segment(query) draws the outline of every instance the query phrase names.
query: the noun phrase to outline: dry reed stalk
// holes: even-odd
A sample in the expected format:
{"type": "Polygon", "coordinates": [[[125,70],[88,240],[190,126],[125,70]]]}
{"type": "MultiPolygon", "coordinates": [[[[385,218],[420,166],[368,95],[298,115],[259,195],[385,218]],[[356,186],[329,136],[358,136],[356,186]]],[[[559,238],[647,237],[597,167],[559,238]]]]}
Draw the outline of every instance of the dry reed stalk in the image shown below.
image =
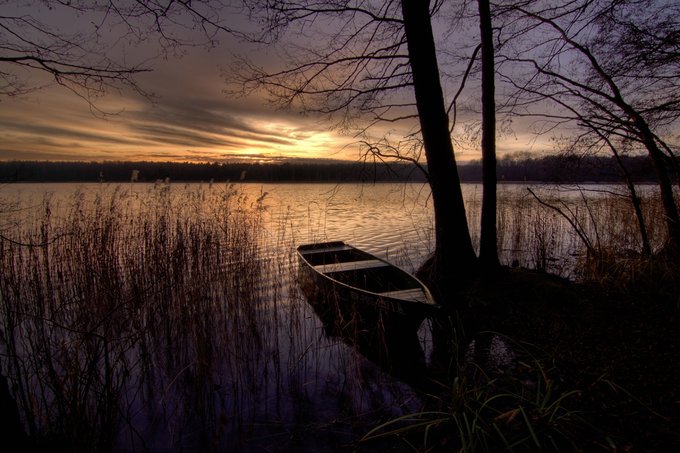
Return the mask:
{"type": "MultiPolygon", "coordinates": [[[[169,185],[162,185],[141,196],[121,188],[89,198],[83,193],[75,193],[66,212],[56,217],[49,198],[43,203],[43,216],[25,223],[12,233],[22,242],[46,244],[39,247],[27,247],[5,241],[0,242],[0,265],[3,271],[0,279],[2,368],[12,384],[29,433],[36,439],[57,439],[74,448],[96,445],[100,449],[113,448],[122,428],[121,423],[134,419],[142,400],[157,400],[169,410],[193,407],[211,413],[213,368],[217,356],[256,354],[261,333],[257,327],[263,311],[257,289],[266,262],[260,258],[261,200],[248,200],[231,186],[221,191],[184,194],[188,199],[172,192],[169,185]],[[201,395],[201,401],[182,402],[169,396],[180,383],[194,382],[194,395],[201,395]],[[210,203],[198,203],[207,197],[210,203]]],[[[243,375],[240,362],[232,367],[243,375]]],[[[238,376],[238,386],[249,379],[238,376]]]]}

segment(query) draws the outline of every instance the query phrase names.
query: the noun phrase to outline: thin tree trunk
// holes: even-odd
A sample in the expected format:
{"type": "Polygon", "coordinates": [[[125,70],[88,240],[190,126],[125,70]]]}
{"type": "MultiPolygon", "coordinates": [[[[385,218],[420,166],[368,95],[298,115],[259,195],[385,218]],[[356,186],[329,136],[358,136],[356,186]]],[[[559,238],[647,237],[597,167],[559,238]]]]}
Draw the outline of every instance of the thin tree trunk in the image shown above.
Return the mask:
{"type": "Polygon", "coordinates": [[[631,200],[638,223],[641,238],[643,255],[650,256],[652,252],[641,206],[641,200],[637,193],[636,187],[632,177],[621,158],[620,154],[616,148],[606,136],[595,127],[589,123],[588,124],[600,138],[606,142],[613,154],[617,163],[622,171],[624,179],[630,193],[631,200]]]}
{"type": "Polygon", "coordinates": [[[680,254],[680,218],[674,196],[672,184],[665,163],[665,156],[658,146],[650,129],[646,122],[641,115],[634,113],[632,117],[643,141],[656,168],[661,197],[666,217],[666,221],[669,237],[669,242],[673,251],[680,254]]]}
{"type": "Polygon", "coordinates": [[[435,252],[429,273],[432,281],[441,287],[440,290],[454,289],[448,285],[463,282],[475,274],[477,261],[470,237],[458,172],[449,130],[449,121],[444,101],[436,55],[428,2],[421,0],[402,0],[402,9],[416,101],[429,173],[433,200],[435,220],[435,252]]]}
{"type": "Polygon", "coordinates": [[[676,183],[680,188],[680,163],[677,157],[673,151],[665,142],[661,140],[657,137],[655,137],[661,146],[666,152],[668,158],[672,164],[675,173],[676,183]]]}
{"type": "Polygon", "coordinates": [[[496,151],[495,142],[496,125],[495,108],[495,72],[493,38],[491,17],[489,0],[478,0],[480,23],[482,70],[482,169],[483,191],[481,214],[480,253],[480,264],[484,270],[492,270],[500,266],[497,249],[496,211],[497,203],[496,151]]]}

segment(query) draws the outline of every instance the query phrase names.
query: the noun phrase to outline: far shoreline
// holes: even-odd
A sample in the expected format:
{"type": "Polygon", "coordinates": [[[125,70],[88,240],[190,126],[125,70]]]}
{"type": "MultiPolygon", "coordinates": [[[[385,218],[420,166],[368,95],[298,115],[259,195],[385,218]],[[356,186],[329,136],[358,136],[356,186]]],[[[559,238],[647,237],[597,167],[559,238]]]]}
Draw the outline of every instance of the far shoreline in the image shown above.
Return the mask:
{"type": "MultiPolygon", "coordinates": [[[[115,183],[138,182],[155,183],[169,181],[173,183],[203,182],[224,183],[230,182],[249,183],[386,183],[404,182],[427,183],[426,167],[404,162],[389,163],[332,161],[294,161],[279,163],[247,163],[241,162],[213,163],[140,162],[132,161],[87,162],[26,161],[0,161],[0,184],[24,182],[33,183],[115,183]]],[[[509,158],[499,159],[497,167],[497,181],[498,185],[509,184],[615,184],[623,181],[619,166],[608,157],[590,157],[578,165],[559,156],[545,156],[538,158],[509,158]]],[[[636,183],[656,183],[656,174],[647,157],[628,157],[625,166],[636,183]]],[[[479,161],[458,164],[459,178],[463,184],[477,184],[482,182],[481,165],[479,161]]]]}

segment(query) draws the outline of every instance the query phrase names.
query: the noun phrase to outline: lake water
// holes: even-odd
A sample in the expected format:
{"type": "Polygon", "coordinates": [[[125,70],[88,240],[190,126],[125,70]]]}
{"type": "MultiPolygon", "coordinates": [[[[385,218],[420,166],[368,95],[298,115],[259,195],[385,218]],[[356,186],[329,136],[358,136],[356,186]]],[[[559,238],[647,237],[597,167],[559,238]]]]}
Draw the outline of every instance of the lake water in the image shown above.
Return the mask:
{"type": "MultiPolygon", "coordinates": [[[[193,204],[209,204],[210,197],[218,196],[234,187],[247,196],[252,203],[261,198],[266,211],[265,226],[271,251],[301,243],[331,240],[343,240],[370,252],[396,261],[409,270],[414,270],[431,251],[433,246],[433,220],[429,187],[420,183],[378,184],[261,184],[255,183],[225,184],[173,183],[167,186],[178,200],[193,204]]],[[[40,183],[36,184],[13,184],[0,187],[0,202],[20,204],[20,210],[10,217],[28,218],[44,214],[37,208],[46,195],[51,199],[52,216],[67,213],[76,190],[87,198],[109,194],[115,190],[124,191],[139,201],[139,215],[149,215],[144,209],[144,201],[158,184],[95,184],[40,183]]],[[[518,184],[499,185],[499,222],[503,222],[508,230],[517,230],[515,223],[531,222],[530,216],[537,212],[517,210],[518,206],[530,206],[532,201],[526,185],[518,184]],[[504,199],[512,202],[503,209],[504,199]]],[[[481,184],[462,184],[473,242],[478,238],[478,226],[481,198],[481,184]]],[[[530,265],[529,250],[522,250],[520,238],[503,237],[504,228],[499,227],[499,245],[502,261],[509,265],[515,258],[522,264],[530,265]]],[[[546,209],[539,213],[559,224],[556,232],[563,235],[560,241],[572,248],[578,248],[568,225],[557,218],[556,214],[546,209]]],[[[558,196],[562,199],[573,200],[581,196],[577,190],[554,189],[543,185],[532,185],[534,190],[551,198],[558,196]]],[[[592,198],[604,196],[602,191],[587,193],[592,198]]],[[[569,254],[564,247],[560,247],[558,252],[569,254]]],[[[6,214],[0,221],[8,222],[6,214]]]]}
{"type": "MultiPolygon", "coordinates": [[[[167,215],[206,221],[223,214],[214,209],[226,197],[239,198],[236,207],[261,214],[262,261],[258,266],[266,270],[255,292],[241,300],[228,300],[220,279],[230,277],[216,269],[211,288],[190,288],[203,299],[209,298],[216,308],[214,319],[205,320],[205,331],[181,332],[173,349],[163,352],[163,345],[157,345],[157,355],[121,374],[126,416],[118,441],[122,449],[186,450],[318,451],[354,442],[370,428],[393,417],[422,410],[422,399],[397,369],[387,370],[370,354],[343,338],[333,337],[297,288],[293,251],[298,244],[341,239],[414,271],[432,250],[434,236],[429,188],[421,184],[146,184],[13,184],[0,187],[0,232],[7,237],[27,226],[39,231],[47,210],[43,200],[49,199],[49,216],[53,221],[99,207],[115,193],[119,194],[115,208],[121,212],[117,228],[125,228],[126,222],[157,216],[159,193],[167,215]],[[130,374],[145,385],[143,391],[127,378],[130,374]],[[221,313],[223,300],[230,308],[221,313]]],[[[582,247],[571,225],[555,211],[538,205],[522,184],[499,186],[499,245],[503,262],[541,268],[569,275],[582,247]]],[[[588,192],[589,206],[584,207],[580,190],[558,190],[545,186],[533,186],[542,198],[572,213],[587,234],[601,242],[612,236],[635,243],[625,203],[621,205],[620,219],[605,225],[587,222],[617,213],[605,192],[588,192]]],[[[474,241],[477,237],[481,195],[480,185],[465,184],[464,195],[474,241]]],[[[412,339],[417,345],[412,366],[427,365],[432,343],[427,321],[412,339]]],[[[136,343],[121,350],[127,364],[137,362],[142,347],[136,343]]],[[[150,312],[139,322],[163,324],[167,319],[158,319],[150,312]]],[[[66,344],[63,336],[72,336],[78,329],[70,329],[57,338],[59,344],[66,344]]],[[[176,297],[169,287],[166,297],[176,297]]],[[[32,238],[20,237],[15,240],[26,242],[32,238]]]]}
{"type": "MultiPolygon", "coordinates": [[[[228,184],[171,183],[165,187],[177,200],[177,209],[192,207],[198,216],[203,215],[211,204],[211,197],[219,197],[234,188],[246,196],[251,204],[261,198],[265,211],[265,226],[270,254],[289,251],[300,243],[333,240],[342,240],[394,261],[411,272],[433,251],[433,220],[429,187],[421,183],[353,184],[268,184],[250,183],[228,184]]],[[[594,243],[617,241],[617,245],[634,250],[639,249],[639,240],[629,202],[621,194],[625,195],[625,188],[608,185],[585,185],[580,187],[518,184],[501,184],[498,188],[498,236],[499,252],[502,263],[537,268],[572,277],[575,257],[583,253],[583,245],[571,224],[557,212],[538,204],[526,188],[531,188],[538,196],[564,210],[594,243]]],[[[138,215],[151,215],[144,200],[153,195],[159,184],[104,184],[29,183],[0,186],[0,209],[16,202],[20,207],[0,217],[0,230],[9,219],[40,217],[44,214],[37,208],[46,195],[51,199],[52,215],[66,214],[77,190],[82,197],[91,199],[99,195],[106,196],[117,190],[137,200],[138,215]]],[[[481,184],[463,184],[463,191],[473,243],[478,243],[481,200],[481,184]]],[[[649,206],[647,215],[651,237],[658,245],[664,236],[660,213],[649,206]]],[[[654,194],[654,186],[643,186],[637,190],[644,195],[654,194]]]]}
{"type": "MultiPolygon", "coordinates": [[[[283,234],[289,236],[292,242],[308,242],[341,239],[385,256],[412,251],[419,257],[429,249],[432,238],[432,218],[430,210],[429,189],[421,184],[272,184],[242,183],[233,186],[254,202],[262,196],[265,209],[267,235],[273,246],[283,234]]],[[[42,184],[12,184],[0,188],[0,200],[19,202],[23,209],[21,216],[31,216],[30,208],[38,206],[46,194],[51,198],[53,215],[66,212],[75,192],[80,190],[87,197],[110,193],[115,190],[122,190],[141,200],[153,190],[154,184],[42,184]]],[[[198,191],[204,192],[202,201],[230,190],[231,185],[223,184],[173,183],[168,186],[175,198],[188,200],[187,194],[194,194],[198,191]]],[[[468,192],[476,196],[477,186],[467,186],[468,192]]],[[[140,205],[140,215],[144,215],[144,208],[140,205]]],[[[38,217],[43,212],[35,212],[38,217]]]]}

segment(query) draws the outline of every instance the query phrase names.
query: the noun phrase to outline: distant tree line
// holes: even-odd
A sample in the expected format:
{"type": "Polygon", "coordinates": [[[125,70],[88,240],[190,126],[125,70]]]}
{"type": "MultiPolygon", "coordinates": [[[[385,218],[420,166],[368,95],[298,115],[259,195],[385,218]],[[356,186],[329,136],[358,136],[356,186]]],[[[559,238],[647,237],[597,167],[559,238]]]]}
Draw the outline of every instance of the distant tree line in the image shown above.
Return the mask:
{"type": "MultiPolygon", "coordinates": [[[[345,162],[304,163],[298,162],[276,163],[196,163],[111,161],[97,162],[0,161],[0,182],[124,182],[134,180],[141,182],[152,182],[162,180],[178,181],[253,182],[372,182],[409,181],[424,182],[427,178],[416,166],[408,163],[387,163],[345,162]]],[[[498,180],[502,182],[532,181],[545,182],[621,182],[620,168],[611,157],[588,156],[584,157],[555,155],[536,158],[515,156],[499,159],[497,165],[498,180]]],[[[655,176],[653,165],[647,156],[624,157],[626,166],[637,182],[654,181],[655,176]]],[[[480,182],[482,174],[481,162],[475,161],[458,166],[462,182],[480,182]]]]}
{"type": "Polygon", "coordinates": [[[287,181],[312,182],[335,182],[421,180],[426,181],[424,176],[415,166],[398,163],[393,165],[344,162],[340,161],[315,163],[194,163],[138,161],[72,162],[30,161],[0,161],[0,181],[7,182],[121,182],[134,180],[140,182],[153,182],[161,180],[180,181],[250,182],[287,181]]]}
{"type": "MultiPolygon", "coordinates": [[[[563,183],[594,182],[612,183],[624,181],[621,169],[613,156],[581,155],[570,153],[550,155],[535,158],[524,156],[511,156],[497,159],[497,177],[500,182],[530,181],[563,183]]],[[[655,182],[657,177],[652,161],[648,156],[622,156],[622,163],[636,182],[655,182]]],[[[461,178],[464,182],[481,181],[481,162],[460,165],[461,178]]]]}

